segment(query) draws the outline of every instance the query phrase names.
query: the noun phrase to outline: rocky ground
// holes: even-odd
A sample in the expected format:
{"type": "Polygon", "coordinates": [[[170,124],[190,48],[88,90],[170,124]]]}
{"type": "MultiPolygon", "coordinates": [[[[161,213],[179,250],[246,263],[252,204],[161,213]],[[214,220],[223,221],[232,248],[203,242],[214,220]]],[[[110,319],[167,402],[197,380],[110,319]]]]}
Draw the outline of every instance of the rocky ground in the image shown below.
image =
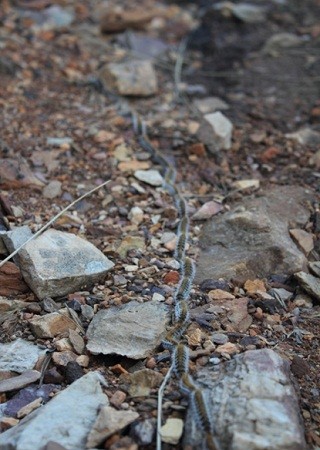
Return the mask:
{"type": "MultiPolygon", "coordinates": [[[[191,292],[191,322],[185,336],[191,351],[190,371],[207,390],[222,449],[316,449],[320,447],[319,325],[320,309],[320,188],[320,119],[319,72],[320,20],[318,0],[299,1],[219,2],[90,1],[3,0],[0,12],[0,95],[1,109],[0,164],[0,253],[2,260],[64,208],[90,190],[109,180],[109,184],[76,203],[38,238],[27,243],[15,258],[0,267],[1,342],[0,347],[0,448],[47,449],[111,448],[116,449],[155,448],[158,388],[169,368],[168,355],[159,345],[169,325],[174,290],[180,275],[173,254],[176,238],[177,210],[170,196],[163,188],[159,168],[136,140],[128,113],[129,107],[139,112],[148,124],[153,145],[164,153],[177,169],[177,184],[188,202],[191,225],[188,254],[197,261],[196,281],[191,292]]],[[[164,395],[162,440],[164,448],[200,448],[191,412],[173,377],[164,395]]]]}

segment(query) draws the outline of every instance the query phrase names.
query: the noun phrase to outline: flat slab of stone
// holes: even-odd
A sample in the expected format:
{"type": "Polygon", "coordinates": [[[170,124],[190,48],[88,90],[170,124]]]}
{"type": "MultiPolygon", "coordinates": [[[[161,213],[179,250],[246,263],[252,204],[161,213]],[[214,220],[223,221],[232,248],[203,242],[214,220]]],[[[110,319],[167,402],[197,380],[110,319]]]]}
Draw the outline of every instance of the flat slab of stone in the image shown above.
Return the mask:
{"type": "Polygon", "coordinates": [[[200,283],[206,279],[223,279],[239,278],[248,279],[263,278],[275,274],[291,274],[306,268],[307,260],[304,254],[299,249],[291,237],[288,230],[292,228],[303,228],[309,218],[308,200],[312,199],[312,193],[300,187],[283,186],[277,187],[254,198],[246,198],[234,205],[230,211],[212,218],[204,225],[200,239],[201,252],[197,267],[196,282],[200,283]]]}
{"type": "Polygon", "coordinates": [[[151,301],[144,303],[140,303],[135,300],[121,307],[115,307],[105,310],[100,310],[94,317],[89,326],[87,333],[87,349],[94,354],[116,354],[128,357],[134,359],[141,359],[147,357],[160,343],[166,332],[166,325],[169,320],[167,307],[157,301],[151,301]]]}
{"type": "Polygon", "coordinates": [[[22,339],[17,339],[17,340],[4,344],[0,344],[0,371],[11,371],[15,372],[20,373],[33,369],[38,360],[40,356],[44,354],[44,350],[39,349],[36,345],[22,339]]]}
{"type": "MultiPolygon", "coordinates": [[[[197,381],[204,390],[210,411],[214,428],[214,434],[222,450],[263,450],[267,449],[278,450],[306,450],[306,445],[302,423],[299,411],[299,402],[291,379],[289,362],[284,360],[273,350],[263,349],[244,352],[222,366],[219,372],[208,365],[199,371],[197,381]]],[[[184,444],[194,448],[202,448],[203,435],[199,431],[199,426],[195,423],[191,409],[189,409],[185,427],[187,431],[184,444]]]]}
{"type": "Polygon", "coordinates": [[[126,96],[140,96],[144,97],[156,94],[158,87],[157,77],[152,62],[148,60],[133,60],[134,59],[119,63],[110,63],[103,67],[100,73],[100,77],[104,85],[110,90],[115,90],[118,94],[126,96]]]}
{"type": "Polygon", "coordinates": [[[35,382],[40,378],[41,374],[41,373],[35,370],[27,370],[20,375],[0,381],[0,393],[14,391],[22,388],[30,384],[35,382]]]}
{"type": "Polygon", "coordinates": [[[8,430],[0,435],[0,449],[25,450],[42,450],[49,441],[59,444],[68,450],[77,449],[81,450],[86,448],[86,442],[88,434],[96,420],[101,406],[107,406],[109,403],[108,398],[102,391],[101,385],[104,381],[103,377],[97,372],[90,372],[72,384],[67,388],[56,396],[45,405],[39,408],[24,419],[15,427],[8,430]]]}
{"type": "MultiPolygon", "coordinates": [[[[103,279],[105,275],[114,265],[103,253],[92,244],[85,240],[73,234],[59,231],[53,229],[49,229],[35,239],[26,244],[19,253],[18,263],[25,281],[37,296],[40,300],[46,297],[61,297],[69,293],[76,291],[87,284],[91,284],[99,281],[103,279]]],[[[30,235],[24,226],[24,230],[16,229],[8,233],[3,237],[5,244],[11,251],[16,249],[21,243],[25,242],[30,235]]]]}
{"type": "Polygon", "coordinates": [[[302,288],[309,294],[319,302],[320,300],[320,278],[318,278],[310,274],[301,271],[301,272],[296,273],[295,276],[302,288]]]}

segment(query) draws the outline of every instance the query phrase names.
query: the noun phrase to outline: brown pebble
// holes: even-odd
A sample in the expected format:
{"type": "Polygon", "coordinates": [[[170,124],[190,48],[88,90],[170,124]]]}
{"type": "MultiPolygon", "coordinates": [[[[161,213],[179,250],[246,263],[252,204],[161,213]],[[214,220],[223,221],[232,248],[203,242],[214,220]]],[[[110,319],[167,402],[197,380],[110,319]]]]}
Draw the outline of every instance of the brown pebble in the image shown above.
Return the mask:
{"type": "Polygon", "coordinates": [[[126,398],[126,393],[120,390],[117,390],[112,396],[110,399],[110,402],[113,406],[118,407],[123,403],[126,398]]]}
{"type": "Polygon", "coordinates": [[[115,365],[110,367],[110,369],[113,373],[121,375],[122,374],[128,374],[128,371],[122,366],[120,365],[122,364],[117,364],[115,365]]]}
{"type": "Polygon", "coordinates": [[[302,377],[310,373],[310,367],[308,362],[304,359],[296,355],[295,355],[292,360],[291,365],[291,370],[294,375],[298,377],[302,377]]]}
{"type": "Polygon", "coordinates": [[[105,441],[103,449],[110,449],[111,446],[115,444],[119,440],[121,436],[118,434],[114,434],[105,441]]]}
{"type": "Polygon", "coordinates": [[[196,143],[192,145],[189,148],[190,153],[196,155],[200,157],[204,157],[206,155],[206,151],[205,147],[203,143],[196,143]]]}
{"type": "Polygon", "coordinates": [[[11,417],[2,417],[0,420],[0,428],[1,432],[8,430],[10,428],[11,428],[19,423],[19,420],[15,418],[11,417]]]}
{"type": "Polygon", "coordinates": [[[163,279],[164,283],[167,284],[176,284],[179,282],[179,278],[180,278],[179,272],[175,271],[168,271],[170,272],[166,273],[163,279]]]}
{"type": "Polygon", "coordinates": [[[127,436],[120,438],[120,439],[109,447],[109,450],[136,450],[138,449],[138,445],[133,441],[133,439],[128,436],[127,436]]]}
{"type": "Polygon", "coordinates": [[[254,312],[254,317],[258,320],[262,320],[263,318],[263,312],[261,308],[259,306],[256,310],[255,314],[254,312]]]}
{"type": "Polygon", "coordinates": [[[146,368],[153,369],[155,368],[157,364],[155,358],[153,358],[153,357],[149,359],[146,364],[146,368]]]}

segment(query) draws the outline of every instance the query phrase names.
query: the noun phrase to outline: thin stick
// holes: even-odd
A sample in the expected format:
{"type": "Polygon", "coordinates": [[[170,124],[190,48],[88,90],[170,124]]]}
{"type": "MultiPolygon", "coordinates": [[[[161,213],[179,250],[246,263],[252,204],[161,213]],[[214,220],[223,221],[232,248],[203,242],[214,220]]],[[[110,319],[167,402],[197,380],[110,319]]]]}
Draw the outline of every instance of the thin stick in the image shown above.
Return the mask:
{"type": "Polygon", "coordinates": [[[55,216],[45,225],[41,228],[18,248],[14,251],[6,258],[2,261],[0,263],[0,267],[1,267],[8,261],[13,257],[29,242],[37,237],[51,225],[61,216],[68,210],[81,200],[90,195],[104,186],[108,184],[111,180],[109,180],[105,182],[94,188],[80,197],[75,200],[55,216]]]}
{"type": "Polygon", "coordinates": [[[159,389],[158,394],[158,399],[157,420],[157,444],[156,448],[157,450],[161,450],[161,436],[160,432],[162,419],[162,408],[163,396],[164,390],[171,376],[173,369],[173,365],[172,363],[159,389]]]}
{"type": "Polygon", "coordinates": [[[179,85],[181,81],[181,76],[183,63],[184,61],[185,53],[189,40],[188,38],[184,38],[180,43],[178,50],[178,54],[175,65],[174,70],[174,76],[175,92],[176,98],[180,98],[179,97],[180,92],[179,85]]]}

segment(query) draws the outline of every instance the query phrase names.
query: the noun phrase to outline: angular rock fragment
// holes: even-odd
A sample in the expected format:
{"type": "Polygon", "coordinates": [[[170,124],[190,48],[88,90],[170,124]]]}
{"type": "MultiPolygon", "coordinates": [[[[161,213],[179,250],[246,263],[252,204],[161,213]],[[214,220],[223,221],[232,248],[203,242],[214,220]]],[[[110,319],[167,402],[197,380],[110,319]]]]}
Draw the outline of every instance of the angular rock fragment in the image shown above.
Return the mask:
{"type": "Polygon", "coordinates": [[[313,250],[314,246],[313,238],[312,234],[305,231],[306,230],[298,229],[290,229],[290,234],[295,242],[296,242],[297,246],[307,255],[313,250]]]}
{"type": "Polygon", "coordinates": [[[199,109],[200,112],[204,114],[216,112],[214,111],[220,111],[229,109],[229,108],[228,104],[219,98],[217,97],[207,97],[203,99],[198,99],[194,101],[195,106],[199,109]]]}
{"type": "Polygon", "coordinates": [[[12,371],[22,373],[28,370],[33,369],[40,356],[44,354],[44,350],[39,349],[36,345],[22,339],[18,339],[14,341],[7,344],[0,344],[0,371],[12,371]]]}
{"type": "Polygon", "coordinates": [[[161,436],[161,440],[166,443],[174,445],[177,445],[182,435],[183,431],[183,424],[184,426],[182,419],[178,418],[168,418],[166,422],[161,428],[160,432],[161,436]]]}
{"type": "MultiPolygon", "coordinates": [[[[46,297],[61,297],[80,288],[89,283],[90,284],[97,282],[102,279],[105,275],[114,265],[105,255],[92,244],[85,240],[73,234],[50,229],[28,243],[20,250],[18,260],[24,279],[40,300],[46,297]]],[[[24,226],[22,230],[14,230],[8,233],[3,237],[5,244],[11,252],[31,236],[24,226]]]]}
{"type": "Polygon", "coordinates": [[[91,449],[98,446],[106,439],[113,434],[118,431],[120,431],[139,417],[139,413],[132,411],[120,411],[110,406],[103,406],[100,410],[97,418],[88,436],[86,447],[87,449],[91,449]]]}
{"type": "Polygon", "coordinates": [[[311,271],[312,272],[318,277],[320,278],[320,261],[314,261],[316,262],[311,262],[309,263],[309,267],[311,271]]]}
{"type": "Polygon", "coordinates": [[[300,46],[303,42],[301,37],[292,33],[282,32],[284,33],[278,33],[271,36],[267,41],[262,51],[266,54],[273,56],[278,56],[279,52],[289,48],[300,46]]]}
{"type": "Polygon", "coordinates": [[[0,435],[0,448],[5,449],[7,448],[19,450],[42,450],[47,443],[51,441],[58,443],[67,449],[85,449],[87,437],[96,419],[101,406],[107,406],[109,402],[107,397],[102,391],[101,384],[105,381],[98,372],[90,372],[75,382],[63,391],[57,395],[45,405],[39,408],[26,418],[21,421],[17,426],[5,432],[0,435]]]}
{"type": "Polygon", "coordinates": [[[160,373],[150,369],[142,369],[132,373],[121,375],[120,379],[126,386],[128,383],[128,392],[131,397],[137,397],[148,396],[152,388],[158,387],[161,383],[163,379],[163,375],[160,373]]]}
{"type": "Polygon", "coordinates": [[[320,278],[318,278],[310,274],[300,271],[295,274],[295,276],[302,288],[309,294],[314,298],[320,301],[320,278]]]}
{"type": "Polygon", "coordinates": [[[156,94],[158,88],[157,77],[152,62],[148,60],[129,60],[129,61],[118,63],[109,63],[101,70],[100,77],[104,85],[110,90],[115,90],[118,94],[126,96],[136,96],[147,97],[156,94]]]}
{"type": "Polygon", "coordinates": [[[139,170],[135,171],[134,176],[141,181],[153,186],[160,186],[162,185],[164,180],[163,179],[160,173],[156,170],[151,169],[149,170],[139,170]]]}
{"type": "Polygon", "coordinates": [[[197,268],[196,281],[200,282],[206,279],[233,278],[253,279],[266,277],[272,274],[294,273],[305,268],[307,263],[305,256],[297,247],[290,236],[288,230],[294,226],[302,228],[308,220],[309,216],[307,201],[313,198],[311,193],[300,187],[283,186],[274,189],[256,198],[249,198],[234,206],[231,211],[215,217],[205,223],[200,240],[201,252],[197,268]]]}
{"type": "MultiPolygon", "coordinates": [[[[208,366],[200,370],[198,374],[198,382],[204,390],[208,403],[213,426],[213,433],[222,449],[243,450],[261,450],[265,449],[280,450],[306,450],[306,445],[302,423],[299,411],[299,403],[291,380],[289,363],[276,354],[273,350],[265,349],[249,351],[237,356],[231,361],[225,363],[218,373],[208,366]]],[[[194,413],[189,409],[186,424],[185,446],[189,444],[191,448],[200,448],[203,441],[203,435],[199,432],[199,428],[194,419],[194,413]]]]}
{"type": "Polygon", "coordinates": [[[75,330],[77,328],[77,324],[68,316],[58,312],[54,312],[43,316],[33,318],[29,323],[32,330],[35,335],[39,338],[52,338],[67,331],[71,329],[75,330]]]}
{"type": "Polygon", "coordinates": [[[140,303],[133,301],[121,307],[115,307],[105,310],[100,310],[94,317],[88,328],[87,335],[88,342],[87,349],[94,354],[116,354],[126,356],[129,358],[138,359],[144,358],[149,355],[160,342],[166,331],[166,325],[168,321],[168,312],[166,306],[157,301],[151,301],[144,303],[140,303]]]}
{"type": "Polygon", "coordinates": [[[34,370],[27,370],[20,375],[7,379],[0,381],[0,393],[14,391],[22,388],[30,384],[35,382],[39,379],[41,374],[38,371],[34,370]]]}
{"type": "Polygon", "coordinates": [[[27,292],[29,289],[25,282],[23,281],[20,270],[15,264],[11,262],[6,262],[0,269],[0,295],[7,296],[16,295],[27,292]]]}
{"type": "Polygon", "coordinates": [[[22,160],[18,161],[17,159],[6,158],[4,159],[0,159],[0,187],[4,189],[19,189],[26,186],[36,188],[43,187],[44,183],[32,173],[32,172],[26,161],[22,160]]]}
{"type": "Polygon", "coordinates": [[[216,113],[206,114],[204,117],[203,123],[198,132],[199,137],[201,141],[207,145],[209,150],[213,153],[215,153],[223,149],[231,149],[231,142],[233,126],[229,119],[220,112],[214,112],[216,113]]]}

